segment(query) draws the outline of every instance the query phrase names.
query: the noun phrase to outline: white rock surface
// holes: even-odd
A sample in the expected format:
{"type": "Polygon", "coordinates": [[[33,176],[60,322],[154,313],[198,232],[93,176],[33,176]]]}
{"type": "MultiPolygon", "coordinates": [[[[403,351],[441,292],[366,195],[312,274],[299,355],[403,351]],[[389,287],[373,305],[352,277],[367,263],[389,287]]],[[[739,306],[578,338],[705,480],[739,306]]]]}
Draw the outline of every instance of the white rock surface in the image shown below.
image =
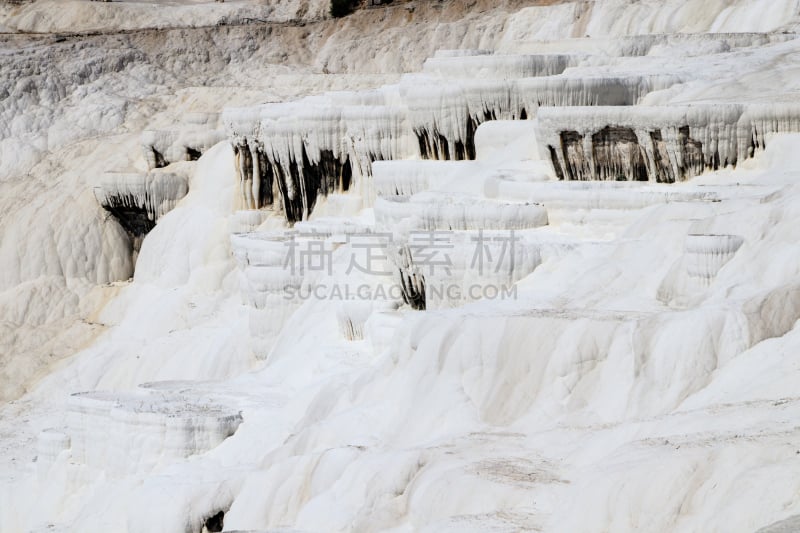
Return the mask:
{"type": "Polygon", "coordinates": [[[241,531],[684,531],[713,532],[794,531],[800,510],[798,449],[800,317],[800,111],[794,102],[800,87],[798,0],[617,0],[536,2],[395,2],[329,21],[326,1],[37,2],[1,8],[0,41],[0,397],[0,493],[0,531],[162,532],[241,531]],[[100,205],[121,194],[158,222],[144,238],[134,266],[128,233],[100,205]]]}
{"type": "Polygon", "coordinates": [[[242,420],[241,414],[200,395],[178,391],[174,392],[157,389],[126,394],[101,392],[75,393],[68,402],[67,413],[71,460],[102,470],[112,477],[146,471],[165,464],[210,450],[235,433],[242,420]]]}

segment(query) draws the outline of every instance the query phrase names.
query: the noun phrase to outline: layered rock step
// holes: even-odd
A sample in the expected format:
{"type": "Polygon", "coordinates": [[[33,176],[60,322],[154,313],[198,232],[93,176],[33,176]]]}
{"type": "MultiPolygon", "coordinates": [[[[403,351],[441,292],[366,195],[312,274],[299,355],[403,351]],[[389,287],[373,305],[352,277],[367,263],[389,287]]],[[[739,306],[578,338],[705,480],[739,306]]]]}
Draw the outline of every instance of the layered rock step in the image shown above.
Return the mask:
{"type": "Polygon", "coordinates": [[[94,391],[72,394],[68,402],[66,428],[43,431],[38,440],[42,468],[53,462],[66,449],[69,460],[103,470],[113,476],[149,471],[157,467],[209,451],[234,434],[243,419],[236,406],[187,387],[178,389],[156,385],[126,393],[94,391]]]}
{"type": "Polygon", "coordinates": [[[138,254],[143,239],[153,228],[161,217],[171,210],[188,193],[188,183],[184,175],[161,171],[151,171],[146,173],[108,172],[101,177],[99,185],[94,188],[95,197],[102,208],[111,213],[130,236],[134,255],[138,254]]]}
{"type": "Polygon", "coordinates": [[[589,77],[563,73],[567,67],[582,64],[584,56],[538,54],[520,56],[465,52],[461,54],[448,53],[427,60],[421,73],[404,76],[400,83],[369,91],[328,93],[291,102],[225,110],[222,118],[236,153],[236,170],[241,186],[240,204],[246,209],[272,208],[283,213],[289,223],[309,219],[320,197],[348,191],[363,196],[363,207],[369,207],[373,196],[372,167],[378,161],[404,159],[466,160],[476,159],[475,134],[479,126],[487,121],[534,119],[542,106],[633,105],[651,91],[664,89],[682,80],[678,77],[665,75],[589,77]]]}
{"type": "Polygon", "coordinates": [[[792,104],[706,104],[686,106],[581,107],[543,108],[537,117],[537,139],[541,146],[540,151],[549,155],[556,174],[561,180],[604,180],[673,182],[685,180],[707,171],[732,166],[765,148],[770,134],[800,131],[800,106],[792,104]]]}
{"type": "MultiPolygon", "coordinates": [[[[297,291],[326,279],[341,279],[285,270],[300,258],[286,250],[298,238],[307,245],[316,238],[325,253],[353,253],[352,238],[359,234],[378,248],[394,282],[400,291],[390,303],[418,310],[452,308],[486,297],[485,289],[511,288],[540,265],[549,237],[542,239],[553,213],[561,221],[585,225],[587,209],[613,213],[592,218],[612,232],[641,208],[670,203],[716,204],[729,198],[765,196],[772,191],[669,185],[685,181],[705,171],[732,166],[764,149],[771,133],[800,131],[800,110],[797,106],[728,103],[685,106],[643,106],[648,96],[692,80],[686,69],[630,75],[624,65],[607,76],[596,75],[597,68],[625,58],[654,57],[667,51],[692,57],[692,46],[703,45],[719,54],[754,45],[782,42],[790,37],[774,34],[719,34],[711,35],[650,35],[611,40],[571,40],[567,43],[529,43],[532,54],[502,55],[486,50],[444,50],[426,61],[420,73],[405,75],[399,83],[367,91],[327,93],[291,102],[225,110],[221,118],[235,151],[241,213],[267,211],[284,217],[292,231],[235,235],[232,241],[242,274],[242,295],[252,310],[251,331],[262,357],[300,302],[286,297],[286,290],[297,291]],[[367,217],[329,216],[325,198],[359,198],[348,207],[354,216],[361,208],[372,208],[367,217]],[[580,54],[560,52],[577,43],[580,54]],[[269,248],[269,260],[258,259],[269,248]]],[[[683,262],[659,293],[660,300],[677,305],[685,298],[703,293],[732,253],[695,251],[702,239],[691,233],[683,262]]],[[[372,316],[387,310],[360,302],[346,302],[338,307],[337,318],[344,339],[363,339],[372,316]]],[[[584,245],[581,237],[565,237],[564,250],[584,245]]]]}
{"type": "Polygon", "coordinates": [[[729,52],[737,49],[785,42],[796,38],[796,34],[787,32],[775,33],[741,32],[743,33],[692,33],[646,34],[607,38],[600,37],[561,39],[545,41],[515,41],[516,49],[531,53],[572,53],[601,54],[613,57],[633,57],[656,56],[687,57],[729,52]]]}
{"type": "Polygon", "coordinates": [[[147,130],[141,133],[141,145],[145,161],[150,169],[162,168],[179,161],[193,161],[199,159],[202,154],[219,142],[226,138],[224,130],[218,128],[219,118],[219,113],[204,113],[196,112],[184,115],[184,123],[173,129],[165,130],[147,130]]]}

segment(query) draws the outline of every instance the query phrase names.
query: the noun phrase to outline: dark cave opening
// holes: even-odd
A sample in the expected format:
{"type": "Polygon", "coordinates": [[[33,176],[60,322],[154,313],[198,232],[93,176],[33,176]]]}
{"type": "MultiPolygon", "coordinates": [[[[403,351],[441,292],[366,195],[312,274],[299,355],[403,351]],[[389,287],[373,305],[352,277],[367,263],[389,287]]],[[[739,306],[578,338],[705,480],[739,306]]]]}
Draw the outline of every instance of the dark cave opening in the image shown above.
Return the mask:
{"type": "Polygon", "coordinates": [[[195,161],[199,160],[202,154],[201,151],[190,147],[186,147],[187,153],[187,161],[195,161]]]}
{"type": "Polygon", "coordinates": [[[224,525],[224,520],[225,512],[220,510],[219,512],[211,516],[205,520],[204,525],[204,532],[214,533],[218,533],[223,531],[224,525]]]}
{"type": "Polygon", "coordinates": [[[155,225],[155,221],[153,220],[145,207],[138,205],[137,200],[133,195],[120,195],[118,196],[110,196],[102,206],[107,211],[112,214],[131,237],[143,237],[152,230],[155,225]]]}
{"type": "Polygon", "coordinates": [[[165,168],[168,164],[163,154],[154,147],[151,147],[152,152],[154,157],[155,164],[155,168],[165,168]]]}
{"type": "Polygon", "coordinates": [[[155,227],[155,220],[151,216],[146,207],[138,205],[137,200],[133,195],[118,195],[108,197],[105,202],[101,204],[103,208],[113,216],[124,230],[130,239],[130,250],[133,261],[135,263],[143,241],[145,236],[155,227]]]}

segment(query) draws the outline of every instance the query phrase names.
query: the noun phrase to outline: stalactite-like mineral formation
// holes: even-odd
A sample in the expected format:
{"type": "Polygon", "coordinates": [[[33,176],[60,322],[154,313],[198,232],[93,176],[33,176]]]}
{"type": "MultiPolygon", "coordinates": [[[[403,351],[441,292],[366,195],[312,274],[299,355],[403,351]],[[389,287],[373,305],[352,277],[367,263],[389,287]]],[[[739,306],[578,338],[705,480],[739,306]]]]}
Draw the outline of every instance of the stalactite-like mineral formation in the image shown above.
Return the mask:
{"type": "Polygon", "coordinates": [[[146,174],[109,172],[103,175],[99,186],[95,188],[95,196],[102,207],[114,216],[132,239],[134,256],[138,251],[144,238],[156,224],[159,218],[174,208],[178,201],[188,193],[188,186],[185,178],[181,175],[164,172],[150,172],[146,174]]]}
{"type": "Polygon", "coordinates": [[[540,152],[549,154],[555,173],[562,180],[603,180],[648,181],[667,183],[686,180],[708,169],[715,170],[751,157],[765,147],[768,134],[800,131],[800,106],[793,104],[708,104],[704,105],[659,107],[642,106],[624,107],[570,107],[541,109],[537,119],[540,152]]]}
{"type": "Polygon", "coordinates": [[[576,77],[561,74],[566,66],[580,62],[580,56],[557,55],[497,56],[446,55],[428,60],[424,73],[404,76],[399,84],[361,92],[334,92],[293,102],[227,109],[222,116],[236,155],[236,171],[240,186],[240,208],[245,209],[270,208],[283,213],[289,223],[308,219],[319,198],[335,193],[350,191],[361,194],[367,207],[374,196],[372,164],[385,160],[416,158],[439,160],[476,160],[475,132],[486,121],[534,119],[543,106],[623,106],[636,104],[648,92],[669,87],[681,79],[675,76],[576,77]]]}

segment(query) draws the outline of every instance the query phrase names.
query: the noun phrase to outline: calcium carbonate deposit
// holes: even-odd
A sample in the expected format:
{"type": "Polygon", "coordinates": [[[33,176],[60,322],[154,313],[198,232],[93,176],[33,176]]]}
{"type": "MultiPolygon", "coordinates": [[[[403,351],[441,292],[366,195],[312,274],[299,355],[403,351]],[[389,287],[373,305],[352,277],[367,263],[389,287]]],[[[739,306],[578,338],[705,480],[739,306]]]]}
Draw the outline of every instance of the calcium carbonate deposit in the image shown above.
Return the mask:
{"type": "Polygon", "coordinates": [[[160,533],[253,532],[800,532],[800,215],[800,0],[170,0],[4,0],[0,13],[0,532],[160,533]]]}

